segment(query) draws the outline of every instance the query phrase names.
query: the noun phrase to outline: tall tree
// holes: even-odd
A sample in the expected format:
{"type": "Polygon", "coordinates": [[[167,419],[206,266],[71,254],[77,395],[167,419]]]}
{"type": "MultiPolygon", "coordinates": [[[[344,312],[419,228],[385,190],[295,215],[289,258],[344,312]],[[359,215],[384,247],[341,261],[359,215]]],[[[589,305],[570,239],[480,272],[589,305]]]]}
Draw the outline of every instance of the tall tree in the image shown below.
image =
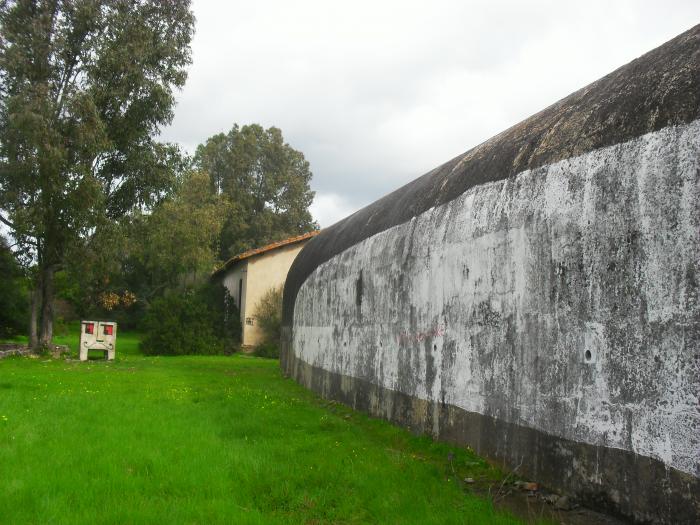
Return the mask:
{"type": "Polygon", "coordinates": [[[191,61],[190,44],[195,23],[188,0],[0,0],[0,218],[24,252],[38,267],[38,279],[33,301],[30,335],[32,345],[52,342],[53,273],[64,263],[68,247],[95,234],[101,222],[114,220],[136,208],[148,207],[161,198],[172,179],[171,161],[177,156],[173,147],[156,143],[153,138],[173,117],[174,90],[185,84],[187,66],[191,61]],[[37,335],[37,319],[42,319],[37,335]]]}
{"type": "Polygon", "coordinates": [[[312,175],[309,165],[303,154],[284,142],[281,130],[274,127],[266,129],[256,124],[240,127],[236,125],[226,134],[221,133],[211,137],[197,148],[194,160],[198,168],[210,174],[212,192],[224,195],[229,202],[229,211],[222,231],[220,257],[225,258],[250,248],[286,237],[307,232],[317,228],[308,209],[314,197],[309,185],[312,175]]]}

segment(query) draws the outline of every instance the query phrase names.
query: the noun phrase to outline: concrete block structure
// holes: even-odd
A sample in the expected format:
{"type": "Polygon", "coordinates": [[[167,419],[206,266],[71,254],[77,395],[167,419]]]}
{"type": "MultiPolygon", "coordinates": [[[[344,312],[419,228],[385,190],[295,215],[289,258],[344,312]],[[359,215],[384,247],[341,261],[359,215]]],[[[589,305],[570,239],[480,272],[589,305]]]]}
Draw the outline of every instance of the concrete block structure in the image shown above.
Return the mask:
{"type": "Polygon", "coordinates": [[[285,285],[281,366],[287,374],[320,394],[443,440],[473,447],[477,452],[551,488],[574,496],[578,500],[641,522],[700,524],[700,25],[692,29],[450,161],[325,230],[307,244],[292,265],[285,285]]]}
{"type": "Polygon", "coordinates": [[[235,256],[225,263],[223,267],[213,274],[212,279],[221,281],[228,291],[231,298],[240,313],[242,328],[242,346],[251,348],[263,342],[263,334],[256,321],[256,309],[261,298],[272,288],[283,288],[290,266],[305,244],[319,232],[314,231],[309,233],[289,238],[255,249],[250,250],[235,256]]]}
{"type": "Polygon", "coordinates": [[[89,351],[102,351],[106,360],[114,360],[116,349],[117,323],[109,321],[82,321],[79,342],[79,357],[82,362],[88,360],[88,355],[89,351]]]}

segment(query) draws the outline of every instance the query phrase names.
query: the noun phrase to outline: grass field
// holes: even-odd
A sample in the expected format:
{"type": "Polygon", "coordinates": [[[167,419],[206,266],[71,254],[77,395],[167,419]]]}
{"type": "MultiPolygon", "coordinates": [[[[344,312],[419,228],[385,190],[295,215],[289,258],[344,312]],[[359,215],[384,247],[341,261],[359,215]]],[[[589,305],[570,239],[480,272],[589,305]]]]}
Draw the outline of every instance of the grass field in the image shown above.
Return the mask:
{"type": "MultiPolygon", "coordinates": [[[[465,477],[496,480],[501,474],[467,450],[439,444],[319,398],[280,375],[277,361],[250,357],[145,357],[138,354],[138,336],[123,332],[119,334],[116,362],[11,358],[0,361],[0,523],[440,523],[519,523],[516,519],[495,511],[488,500],[470,493],[471,486],[460,481],[465,477]]],[[[77,347],[75,335],[55,341],[77,347]]]]}

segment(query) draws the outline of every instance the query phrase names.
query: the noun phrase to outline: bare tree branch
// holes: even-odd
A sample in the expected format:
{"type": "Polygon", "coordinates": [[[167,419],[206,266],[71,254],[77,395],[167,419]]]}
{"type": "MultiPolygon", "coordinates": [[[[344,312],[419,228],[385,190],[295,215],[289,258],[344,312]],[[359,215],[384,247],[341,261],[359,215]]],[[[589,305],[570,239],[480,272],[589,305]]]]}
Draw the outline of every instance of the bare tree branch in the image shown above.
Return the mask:
{"type": "Polygon", "coordinates": [[[15,230],[17,229],[15,225],[7,219],[1,215],[0,216],[0,221],[12,229],[15,230]]]}

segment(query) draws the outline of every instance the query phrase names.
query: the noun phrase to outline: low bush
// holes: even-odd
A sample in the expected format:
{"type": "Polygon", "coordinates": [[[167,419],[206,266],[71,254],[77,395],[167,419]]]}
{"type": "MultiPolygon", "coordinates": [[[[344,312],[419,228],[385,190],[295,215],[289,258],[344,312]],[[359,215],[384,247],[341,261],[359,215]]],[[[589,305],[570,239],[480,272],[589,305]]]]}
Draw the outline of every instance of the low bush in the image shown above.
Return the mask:
{"type": "Polygon", "coordinates": [[[209,283],[202,287],[199,292],[211,313],[213,326],[223,340],[226,353],[231,353],[238,350],[240,346],[242,334],[242,328],[239,310],[235,305],[235,301],[231,297],[227,289],[221,283],[209,283]]]}
{"type": "Polygon", "coordinates": [[[265,293],[256,306],[255,316],[259,326],[264,334],[266,342],[279,342],[281,335],[282,296],[282,290],[280,286],[275,288],[271,288],[265,293]]]}
{"type": "Polygon", "coordinates": [[[151,355],[219,354],[224,353],[226,346],[224,334],[216,328],[215,314],[207,303],[206,296],[201,290],[189,290],[184,293],[171,293],[154,301],[147,310],[142,323],[143,337],[140,348],[144,354],[151,355]]]}
{"type": "Polygon", "coordinates": [[[268,358],[279,359],[280,352],[278,343],[266,342],[260,344],[254,348],[253,352],[254,356],[268,358]]]}
{"type": "Polygon", "coordinates": [[[254,354],[261,357],[279,358],[279,347],[281,335],[282,295],[282,287],[270,288],[262,297],[257,305],[255,314],[256,320],[264,335],[264,341],[254,349],[254,354]]]}

